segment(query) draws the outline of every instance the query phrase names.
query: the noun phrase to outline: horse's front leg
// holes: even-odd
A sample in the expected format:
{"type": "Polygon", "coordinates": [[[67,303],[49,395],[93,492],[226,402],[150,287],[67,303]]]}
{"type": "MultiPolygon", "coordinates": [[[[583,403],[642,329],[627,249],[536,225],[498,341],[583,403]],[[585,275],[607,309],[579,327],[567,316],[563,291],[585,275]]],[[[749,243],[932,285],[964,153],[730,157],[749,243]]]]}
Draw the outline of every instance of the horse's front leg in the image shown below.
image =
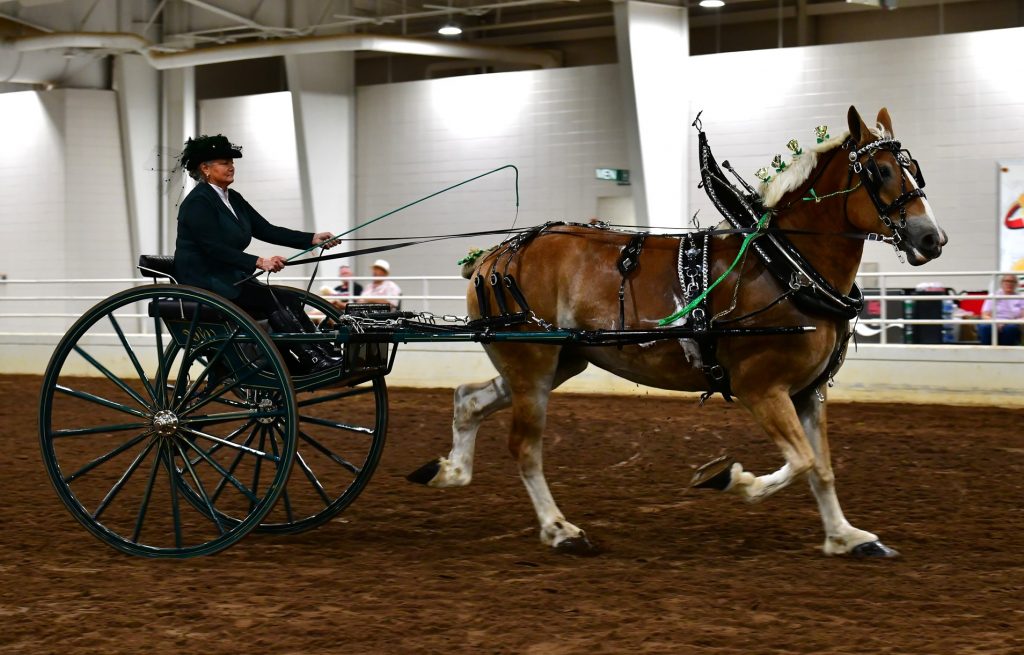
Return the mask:
{"type": "Polygon", "coordinates": [[[835,477],[832,469],[827,431],[827,412],[826,403],[818,398],[813,391],[808,391],[792,399],[806,436],[815,454],[814,464],[809,473],[809,483],[818,505],[826,536],[822,551],[830,555],[850,555],[862,557],[895,557],[898,552],[884,545],[875,534],[854,527],[846,519],[840,506],[835,488],[835,477]]]}
{"type": "Polygon", "coordinates": [[[447,457],[440,457],[426,464],[407,476],[408,480],[433,487],[441,488],[465,486],[471,482],[476,438],[481,422],[487,417],[511,404],[511,396],[507,383],[499,376],[487,382],[461,385],[454,392],[454,406],[452,426],[453,436],[452,447],[447,457]]]}
{"type": "Polygon", "coordinates": [[[737,494],[750,503],[759,502],[784,488],[810,469],[814,462],[814,453],[806,438],[792,401],[784,391],[779,391],[757,396],[741,397],[757,421],[782,452],[786,463],[775,472],[758,476],[744,469],[741,464],[730,459],[721,458],[699,469],[692,482],[693,486],[721,489],[737,494]]]}

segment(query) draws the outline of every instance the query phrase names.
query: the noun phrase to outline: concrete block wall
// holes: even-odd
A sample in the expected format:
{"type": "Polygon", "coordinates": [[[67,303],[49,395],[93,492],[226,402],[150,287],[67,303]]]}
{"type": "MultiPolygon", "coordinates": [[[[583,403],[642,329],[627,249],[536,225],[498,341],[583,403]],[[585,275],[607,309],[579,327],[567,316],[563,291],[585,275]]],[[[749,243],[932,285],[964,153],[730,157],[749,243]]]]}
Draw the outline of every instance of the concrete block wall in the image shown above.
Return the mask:
{"type": "MultiPolygon", "coordinates": [[[[826,123],[834,136],[846,130],[847,107],[855,105],[870,125],[880,107],[886,106],[893,118],[894,132],[923,165],[929,202],[951,241],[941,257],[923,269],[936,272],[936,278],[955,286],[956,280],[942,277],[942,271],[996,269],[997,233],[996,161],[1024,156],[1024,69],[1011,53],[1024,34],[1022,28],[886,41],[726,54],[691,58],[692,84],[709,92],[693,94],[693,111],[704,110],[703,121],[719,160],[727,159],[752,183],[754,170],[767,165],[776,153],[789,154],[784,145],[791,138],[813,145],[813,126],[826,123]]],[[[885,272],[902,268],[889,246],[868,243],[863,261],[885,272]]],[[[706,224],[717,220],[704,194],[691,194],[692,210],[700,208],[706,224]]],[[[697,173],[696,154],[691,153],[691,184],[697,173]]]]}
{"type": "MultiPolygon", "coordinates": [[[[629,168],[615,66],[495,74],[360,88],[357,97],[357,222],[367,221],[436,191],[509,163],[519,167],[519,208],[517,218],[514,173],[508,169],[446,193],[359,230],[358,237],[386,237],[456,233],[535,225],[550,220],[585,221],[596,215],[599,197],[630,196],[630,188],[595,178],[595,167],[629,168]]],[[[458,275],[457,261],[471,246],[488,247],[500,241],[502,236],[483,236],[428,244],[381,255],[392,262],[392,275],[415,274],[458,275]]],[[[464,294],[464,281],[432,286],[432,291],[449,295],[464,294]]],[[[431,305],[431,311],[465,312],[463,301],[444,306],[431,305]]],[[[367,272],[371,256],[360,261],[359,272],[367,272]]],[[[402,307],[416,307],[416,301],[408,301],[402,307]]]]}
{"type": "MultiPolygon", "coordinates": [[[[239,97],[200,101],[198,116],[200,134],[224,134],[234,143],[242,146],[243,158],[236,160],[235,183],[230,187],[243,195],[247,201],[271,223],[294,229],[303,229],[301,196],[291,95],[286,92],[239,97]]],[[[248,251],[261,256],[278,254],[289,257],[293,251],[254,240],[248,251]]]]}
{"type": "MultiPolygon", "coordinates": [[[[10,279],[88,279],[133,276],[130,241],[115,93],[97,90],[66,89],[53,91],[0,94],[0,187],[0,271],[10,279]]],[[[3,313],[75,313],[87,308],[93,301],[52,301],[45,303],[22,301],[4,303],[3,313]]],[[[73,319],[52,317],[4,319],[2,331],[63,332],[73,319]]],[[[6,295],[98,295],[103,285],[78,285],[73,287],[55,286],[34,289],[6,287],[0,292],[6,295]]]]}

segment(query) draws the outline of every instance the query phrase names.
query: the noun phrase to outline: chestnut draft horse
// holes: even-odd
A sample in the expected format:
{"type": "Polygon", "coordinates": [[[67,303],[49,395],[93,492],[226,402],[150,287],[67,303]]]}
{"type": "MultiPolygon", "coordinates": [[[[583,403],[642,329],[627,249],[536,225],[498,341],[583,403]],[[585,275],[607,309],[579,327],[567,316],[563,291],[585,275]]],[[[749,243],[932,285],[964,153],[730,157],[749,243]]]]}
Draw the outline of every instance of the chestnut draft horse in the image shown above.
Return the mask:
{"type": "MultiPolygon", "coordinates": [[[[812,326],[816,329],[798,334],[759,336],[722,336],[717,339],[717,361],[727,372],[732,394],[744,404],[782,453],[785,463],[773,473],[758,475],[729,460],[694,477],[698,483],[733,492],[750,503],[763,500],[807,474],[825,529],[824,553],[869,556],[896,556],[873,533],[853,527],[845,518],[836,495],[827,434],[823,380],[838,368],[849,331],[849,318],[800,307],[758,256],[750,256],[728,273],[709,296],[708,311],[718,321],[737,316],[736,327],[812,326]]],[[[894,138],[889,113],[883,108],[870,130],[852,106],[848,114],[849,133],[812,147],[761,189],[760,206],[825,283],[850,298],[862,254],[864,236],[886,237],[916,266],[938,257],[948,238],[938,225],[920,187],[924,182],[916,163],[894,138]]],[[[704,353],[691,339],[661,339],[637,345],[606,347],[497,342],[484,347],[500,375],[487,382],[460,386],[455,392],[452,451],[411,474],[408,479],[435,487],[465,486],[471,481],[475,438],[482,419],[510,405],[513,413],[508,443],[539,519],[541,542],[561,550],[585,555],[596,550],[581,528],[567,521],[553,499],[542,470],[542,435],[550,392],[591,363],[633,382],[666,389],[696,391],[711,389],[700,360],[704,353]]],[[[580,225],[558,225],[545,228],[508,259],[507,265],[536,318],[522,328],[537,331],[539,324],[586,330],[621,328],[619,290],[624,278],[616,263],[632,234],[580,225]]],[[[677,262],[680,238],[650,235],[643,244],[637,269],[625,279],[624,328],[656,330],[660,319],[676,313],[690,298],[680,283],[677,262]]],[[[742,234],[716,234],[712,240],[709,279],[719,279],[741,251],[742,234]]],[[[472,268],[488,275],[501,248],[481,257],[472,268]]],[[[472,284],[467,295],[470,316],[481,317],[478,295],[472,284]]],[[[494,308],[496,299],[488,288],[488,305],[494,308]]]]}

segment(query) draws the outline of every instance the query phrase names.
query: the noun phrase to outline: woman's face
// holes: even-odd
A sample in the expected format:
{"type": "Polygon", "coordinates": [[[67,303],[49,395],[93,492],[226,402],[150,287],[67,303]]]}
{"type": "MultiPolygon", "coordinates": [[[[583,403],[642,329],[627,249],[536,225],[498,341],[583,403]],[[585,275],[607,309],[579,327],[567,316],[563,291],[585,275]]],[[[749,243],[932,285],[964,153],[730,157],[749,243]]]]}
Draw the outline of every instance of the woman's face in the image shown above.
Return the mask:
{"type": "Polygon", "coordinates": [[[1002,279],[1002,290],[1004,291],[1004,295],[1008,295],[1015,294],[1017,290],[1018,282],[1016,276],[1007,276],[1002,279]]]}
{"type": "Polygon", "coordinates": [[[233,183],[234,177],[234,168],[233,159],[219,159],[206,162],[201,165],[201,170],[204,175],[204,179],[211,184],[224,188],[233,183]]]}

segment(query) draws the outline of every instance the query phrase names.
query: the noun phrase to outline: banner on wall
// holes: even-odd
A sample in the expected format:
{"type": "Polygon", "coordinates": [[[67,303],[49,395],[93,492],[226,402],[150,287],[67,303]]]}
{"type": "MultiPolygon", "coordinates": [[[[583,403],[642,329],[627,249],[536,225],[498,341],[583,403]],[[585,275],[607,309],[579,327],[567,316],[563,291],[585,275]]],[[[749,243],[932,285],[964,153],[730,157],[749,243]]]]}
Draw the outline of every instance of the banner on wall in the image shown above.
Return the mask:
{"type": "Polygon", "coordinates": [[[999,194],[998,217],[999,270],[1011,270],[1024,272],[1024,159],[1000,161],[998,182],[999,194]]]}

